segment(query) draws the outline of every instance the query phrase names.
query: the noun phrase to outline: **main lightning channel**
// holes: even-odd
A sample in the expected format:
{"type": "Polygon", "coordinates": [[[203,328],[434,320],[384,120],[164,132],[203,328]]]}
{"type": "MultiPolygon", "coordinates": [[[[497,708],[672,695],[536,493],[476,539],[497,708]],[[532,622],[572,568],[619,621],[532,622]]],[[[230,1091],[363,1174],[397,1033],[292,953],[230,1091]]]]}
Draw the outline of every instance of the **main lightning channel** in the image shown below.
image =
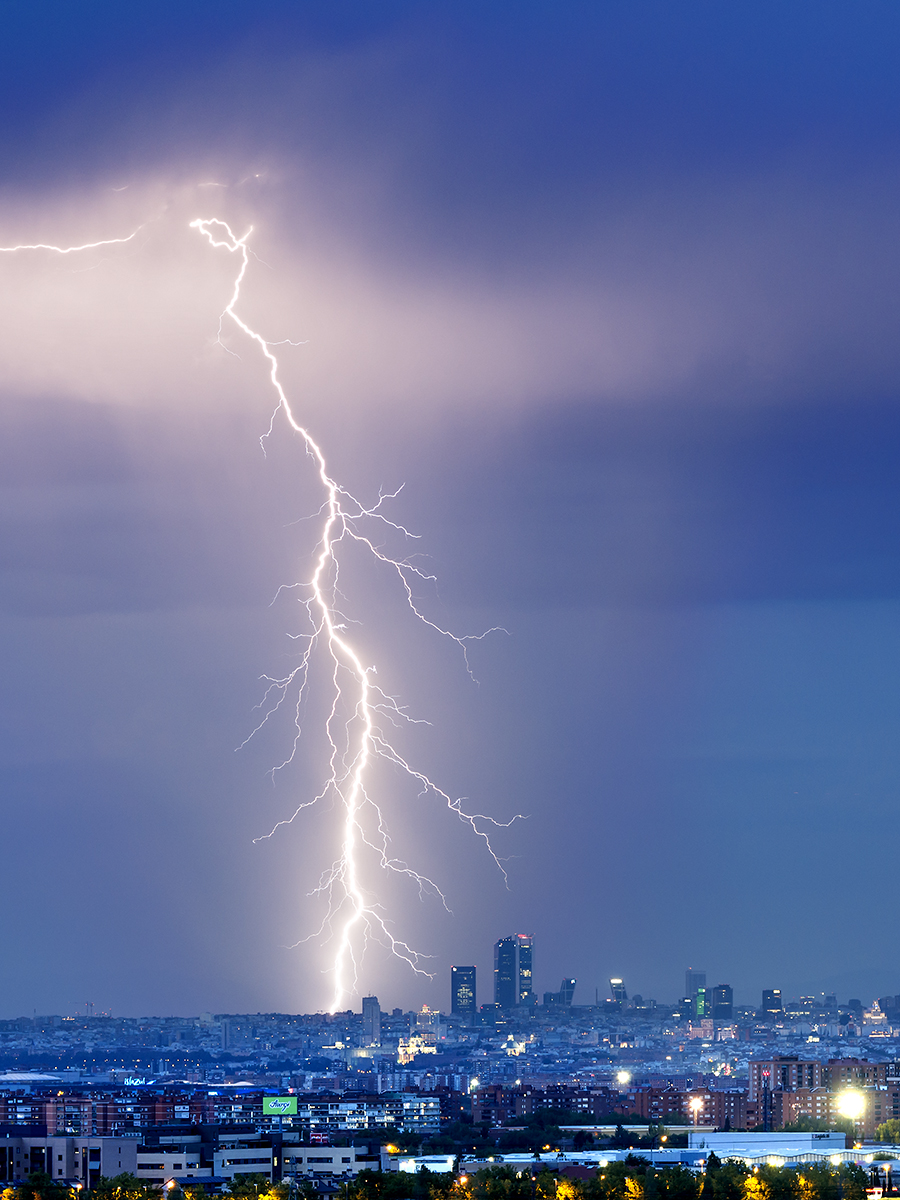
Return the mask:
{"type": "Polygon", "coordinates": [[[376,520],[407,537],[413,535],[380,512],[385,495],[369,508],[360,503],[330,476],[321,446],[296,417],[279,378],[279,364],[271,343],[245,322],[236,310],[249,264],[248,240],[253,226],[239,238],[224,220],[200,217],[191,223],[215,248],[237,256],[239,263],[230,300],[219,317],[219,344],[226,317],[257,346],[269,365],[269,379],[278,400],[268,429],[271,434],[279,411],[313,458],[324,494],[320,534],[304,603],[312,625],[297,667],[281,679],[266,677],[269,685],[262,704],[271,703],[255,733],[293,695],[295,702],[293,748],[283,767],[294,758],[301,732],[300,714],[314,649],[323,642],[330,657],[333,694],[325,729],[330,750],[330,775],[318,795],[301,803],[290,817],[277,823],[266,837],[327,796],[336,796],[343,807],[341,844],[337,859],[322,875],[313,893],[326,897],[326,915],[316,937],[329,930],[336,940],[331,1011],[337,1011],[357,987],[359,959],[356,946],[374,935],[418,974],[431,977],[423,965],[427,957],[394,935],[377,899],[368,893],[361,879],[359,853],[363,845],[379,854],[381,867],[412,879],[422,893],[432,891],[447,908],[445,897],[435,882],[392,855],[385,817],[366,787],[367,772],[376,757],[400,769],[421,791],[439,797],[481,840],[505,879],[506,872],[492,845],[487,827],[506,828],[520,816],[503,823],[481,813],[470,813],[401,755],[382,731],[379,716],[396,725],[412,721],[396,699],[374,684],[375,668],[366,666],[348,637],[337,603],[338,545],[346,539],[363,547],[377,562],[397,573],[409,606],[416,618],[460,647],[468,670],[467,643],[495,631],[460,637],[429,620],[415,605],[413,582],[433,579],[407,560],[395,559],[380,549],[360,527],[367,520],[376,520]],[[364,810],[371,810],[376,831],[371,835],[363,821],[364,810]]]}

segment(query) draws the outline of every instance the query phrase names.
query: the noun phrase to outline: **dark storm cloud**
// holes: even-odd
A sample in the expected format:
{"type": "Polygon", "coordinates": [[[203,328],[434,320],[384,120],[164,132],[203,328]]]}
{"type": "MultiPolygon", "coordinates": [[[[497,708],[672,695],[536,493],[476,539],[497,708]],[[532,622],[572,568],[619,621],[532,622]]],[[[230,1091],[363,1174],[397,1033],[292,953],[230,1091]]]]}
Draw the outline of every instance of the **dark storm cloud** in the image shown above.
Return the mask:
{"type": "MultiPolygon", "coordinates": [[[[387,620],[381,644],[411,669],[402,694],[433,720],[422,752],[442,781],[499,815],[530,814],[502,848],[512,856],[508,894],[469,843],[416,808],[402,832],[447,889],[457,917],[407,905],[411,938],[435,950],[438,982],[422,986],[374,958],[367,981],[388,1003],[442,1002],[449,959],[486,961],[489,942],[516,926],[537,932],[539,989],[572,971],[586,991],[619,970],[642,992],[670,998],[689,957],[730,978],[748,1001],[762,983],[804,990],[827,978],[861,979],[879,944],[817,872],[838,841],[848,875],[868,870],[870,837],[896,833],[898,681],[898,314],[898,12],[892,4],[276,5],[7,5],[0,48],[5,224],[16,237],[124,227],[165,211],[134,256],[92,262],[82,278],[5,262],[1,586],[7,686],[0,715],[3,792],[11,839],[61,864],[21,926],[5,930],[4,961],[15,964],[8,1005],[49,1009],[85,999],[126,1009],[291,1008],[322,1003],[321,960],[280,951],[310,926],[302,894],[324,826],[313,822],[254,849],[249,840],[291,810],[308,779],[264,786],[265,769],[284,752],[276,737],[232,756],[252,725],[260,672],[283,666],[290,613],[266,607],[278,584],[293,577],[310,499],[288,451],[258,452],[268,404],[251,366],[212,353],[224,277],[183,233],[198,181],[263,181],[202,195],[259,224],[266,283],[250,299],[279,332],[311,341],[289,367],[347,480],[366,494],[407,481],[395,512],[425,538],[442,583],[435,609],[458,627],[511,630],[476,649],[479,690],[448,660],[387,620]],[[115,956],[93,929],[55,941],[66,981],[31,956],[79,876],[73,862],[90,862],[92,902],[114,906],[115,956]],[[171,975],[137,979],[136,941],[172,964],[171,975]],[[675,933],[663,918],[682,895],[688,920],[675,933]]],[[[898,990],[888,968],[872,987],[898,990]]]]}

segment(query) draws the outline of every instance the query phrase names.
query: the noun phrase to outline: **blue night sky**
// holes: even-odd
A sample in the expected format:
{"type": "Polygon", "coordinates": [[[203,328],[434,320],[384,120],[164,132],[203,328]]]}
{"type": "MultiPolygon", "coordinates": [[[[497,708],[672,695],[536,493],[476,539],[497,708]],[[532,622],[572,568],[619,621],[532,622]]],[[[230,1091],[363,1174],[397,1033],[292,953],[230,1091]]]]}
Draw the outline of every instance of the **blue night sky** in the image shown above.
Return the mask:
{"type": "Polygon", "coordinates": [[[440,883],[453,915],[396,880],[373,878],[396,933],[431,955],[432,982],[371,948],[358,987],[387,1006],[447,1005],[450,963],[478,963],[480,1002],[488,1001],[492,942],[513,931],[535,933],[538,992],[577,975],[576,1004],[620,974],[631,992],[673,1001],[690,963],[753,1004],[763,987],[871,998],[900,990],[889,947],[893,850],[900,836],[900,16],[896,3],[350,3],[6,3],[0,16],[0,244],[76,244],[143,231],[128,247],[59,260],[40,252],[0,257],[0,763],[7,917],[0,930],[2,1014],[70,1011],[87,1000],[120,1013],[322,1009],[329,1002],[328,951],[317,938],[291,949],[322,917],[309,892],[334,853],[335,810],[325,807],[254,843],[320,784],[321,750],[313,738],[273,783],[267,771],[289,751],[290,727],[277,722],[235,754],[257,722],[261,679],[290,663],[297,602],[277,588],[302,576],[315,540],[305,519],[319,504],[304,453],[283,434],[259,451],[273,402],[259,361],[214,345],[230,269],[187,228],[193,216],[218,216],[255,231],[245,310],[270,338],[303,341],[283,351],[287,386],[343,483],[363,498],[404,485],[390,515],[417,532],[440,587],[422,592],[429,617],[458,631],[504,628],[472,648],[473,684],[453,646],[408,623],[390,582],[351,562],[346,579],[361,637],[388,688],[431,724],[409,730],[406,751],[451,794],[513,825],[496,836],[509,887],[477,841],[432,802],[381,781],[399,853],[440,883]]]}

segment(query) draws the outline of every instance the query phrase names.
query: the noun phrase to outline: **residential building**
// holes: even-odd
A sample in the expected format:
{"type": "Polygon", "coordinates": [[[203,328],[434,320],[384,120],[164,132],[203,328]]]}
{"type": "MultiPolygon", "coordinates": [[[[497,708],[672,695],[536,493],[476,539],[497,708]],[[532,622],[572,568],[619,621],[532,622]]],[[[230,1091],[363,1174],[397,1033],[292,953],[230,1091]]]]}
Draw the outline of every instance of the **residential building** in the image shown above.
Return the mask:
{"type": "Polygon", "coordinates": [[[871,1062],[865,1059],[851,1058],[829,1059],[825,1067],[824,1081],[833,1093],[846,1088],[862,1089],[872,1087],[882,1087],[887,1084],[889,1068],[894,1064],[871,1062]]]}
{"type": "Polygon", "coordinates": [[[822,1063],[811,1059],[800,1059],[795,1056],[780,1056],[764,1060],[750,1060],[749,1065],[749,1075],[748,1098],[752,1101],[759,1100],[764,1091],[772,1092],[792,1092],[804,1088],[813,1089],[826,1086],[828,1081],[826,1073],[822,1063]]]}
{"type": "Polygon", "coordinates": [[[93,1189],[101,1176],[109,1177],[127,1172],[137,1173],[137,1140],[110,1138],[50,1136],[33,1126],[24,1126],[21,1133],[0,1135],[0,1181],[24,1180],[32,1172],[46,1173],[55,1181],[70,1181],[84,1188],[93,1189]]]}

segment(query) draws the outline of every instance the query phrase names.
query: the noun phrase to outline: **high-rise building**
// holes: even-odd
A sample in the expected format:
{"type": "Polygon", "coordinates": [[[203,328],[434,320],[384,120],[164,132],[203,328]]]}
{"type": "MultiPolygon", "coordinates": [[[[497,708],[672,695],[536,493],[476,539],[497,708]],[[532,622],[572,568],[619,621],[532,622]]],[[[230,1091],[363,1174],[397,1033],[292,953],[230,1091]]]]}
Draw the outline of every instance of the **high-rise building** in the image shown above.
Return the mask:
{"type": "Polygon", "coordinates": [[[573,978],[569,979],[563,979],[559,991],[555,993],[546,991],[543,995],[543,1001],[545,1006],[550,1006],[571,1007],[574,991],[576,984],[576,979],[573,978]]]}
{"type": "Polygon", "coordinates": [[[684,995],[687,1000],[693,1002],[698,990],[706,987],[706,972],[689,968],[685,971],[685,990],[684,995]]]}
{"type": "Polygon", "coordinates": [[[711,997],[711,1014],[714,1020],[731,1020],[733,1015],[733,990],[731,986],[726,984],[719,984],[706,993],[711,997]]]}
{"type": "Polygon", "coordinates": [[[533,988],[533,935],[516,934],[498,940],[494,948],[494,1002],[503,1009],[535,1004],[533,988]]]}
{"type": "Polygon", "coordinates": [[[476,966],[451,966],[451,1013],[467,1017],[474,1017],[476,1010],[476,966]]]}
{"type": "Polygon", "coordinates": [[[711,1013],[711,1000],[709,990],[705,987],[700,987],[695,990],[692,1002],[692,1014],[696,1017],[701,1019],[710,1017],[711,1013]]]}
{"type": "Polygon", "coordinates": [[[381,1039],[381,1011],[377,996],[367,996],[362,999],[362,1016],[363,1044],[369,1046],[380,1045],[381,1039]]]}
{"type": "Polygon", "coordinates": [[[518,993],[518,1005],[531,1005],[536,1003],[536,996],[533,989],[533,935],[517,935],[519,946],[518,993]]]}
{"type": "Polygon", "coordinates": [[[622,978],[611,978],[609,982],[612,999],[615,1003],[623,1004],[627,1002],[627,992],[622,978]]]}
{"type": "Polygon", "coordinates": [[[783,1010],[782,995],[780,989],[766,989],[762,991],[761,1014],[781,1014],[783,1010]]]}

